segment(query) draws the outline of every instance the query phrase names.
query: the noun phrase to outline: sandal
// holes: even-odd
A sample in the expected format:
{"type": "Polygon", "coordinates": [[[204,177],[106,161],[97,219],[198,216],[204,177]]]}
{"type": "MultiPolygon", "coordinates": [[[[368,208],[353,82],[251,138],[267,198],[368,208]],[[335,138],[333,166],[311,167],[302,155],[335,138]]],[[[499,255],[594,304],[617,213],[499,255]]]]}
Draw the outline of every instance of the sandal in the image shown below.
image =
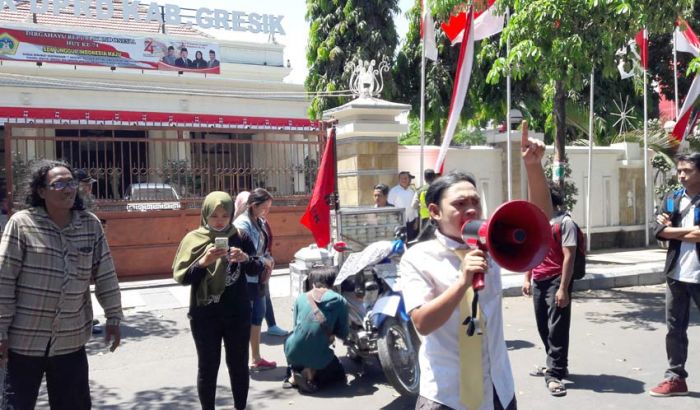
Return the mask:
{"type": "Polygon", "coordinates": [[[530,376],[537,377],[544,377],[546,374],[547,368],[543,366],[535,366],[535,368],[528,373],[530,376]]]}
{"type": "Polygon", "coordinates": [[[316,384],[309,380],[300,373],[295,371],[293,374],[294,381],[298,388],[301,393],[308,393],[306,394],[314,393],[318,391],[318,387],[316,384]]]}
{"type": "Polygon", "coordinates": [[[565,385],[558,379],[553,378],[548,381],[547,386],[549,391],[552,396],[557,397],[565,396],[567,393],[565,385]]]}

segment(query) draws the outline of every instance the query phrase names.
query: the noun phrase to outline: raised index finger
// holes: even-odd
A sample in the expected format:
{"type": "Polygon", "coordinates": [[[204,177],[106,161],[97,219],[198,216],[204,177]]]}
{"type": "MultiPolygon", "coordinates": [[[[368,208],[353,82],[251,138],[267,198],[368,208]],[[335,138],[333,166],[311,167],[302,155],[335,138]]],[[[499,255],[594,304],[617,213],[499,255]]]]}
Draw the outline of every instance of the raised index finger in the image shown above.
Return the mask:
{"type": "Polygon", "coordinates": [[[521,134],[521,147],[526,148],[529,144],[528,124],[527,120],[523,120],[521,124],[522,133],[521,134]]]}

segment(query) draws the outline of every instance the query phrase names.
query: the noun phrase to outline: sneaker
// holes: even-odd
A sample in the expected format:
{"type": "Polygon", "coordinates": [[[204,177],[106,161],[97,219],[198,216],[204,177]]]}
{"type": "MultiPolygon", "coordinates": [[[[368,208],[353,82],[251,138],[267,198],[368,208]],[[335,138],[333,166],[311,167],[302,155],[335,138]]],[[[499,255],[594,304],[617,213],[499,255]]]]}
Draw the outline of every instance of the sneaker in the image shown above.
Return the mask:
{"type": "Polygon", "coordinates": [[[279,337],[285,336],[289,333],[288,331],[283,329],[276,325],[272,325],[274,326],[268,327],[266,334],[273,336],[281,336],[279,337]]]}
{"type": "Polygon", "coordinates": [[[688,394],[688,389],[686,384],[685,379],[679,378],[674,378],[670,379],[667,379],[663,381],[657,386],[650,390],[649,393],[651,396],[658,397],[682,396],[688,394]]]}
{"type": "Polygon", "coordinates": [[[274,369],[278,366],[277,365],[275,361],[268,361],[262,358],[252,364],[250,368],[252,370],[267,370],[274,369]]]}

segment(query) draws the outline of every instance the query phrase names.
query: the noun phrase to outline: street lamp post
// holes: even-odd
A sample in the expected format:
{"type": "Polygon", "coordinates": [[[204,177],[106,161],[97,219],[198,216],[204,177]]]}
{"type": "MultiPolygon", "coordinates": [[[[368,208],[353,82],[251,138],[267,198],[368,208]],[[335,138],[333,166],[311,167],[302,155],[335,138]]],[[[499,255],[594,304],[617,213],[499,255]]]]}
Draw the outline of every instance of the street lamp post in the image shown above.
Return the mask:
{"type": "Polygon", "coordinates": [[[507,154],[507,198],[509,201],[512,200],[512,161],[511,130],[512,128],[522,121],[523,117],[522,113],[520,110],[513,108],[514,109],[509,109],[506,121],[507,121],[507,140],[506,144],[507,154]]]}

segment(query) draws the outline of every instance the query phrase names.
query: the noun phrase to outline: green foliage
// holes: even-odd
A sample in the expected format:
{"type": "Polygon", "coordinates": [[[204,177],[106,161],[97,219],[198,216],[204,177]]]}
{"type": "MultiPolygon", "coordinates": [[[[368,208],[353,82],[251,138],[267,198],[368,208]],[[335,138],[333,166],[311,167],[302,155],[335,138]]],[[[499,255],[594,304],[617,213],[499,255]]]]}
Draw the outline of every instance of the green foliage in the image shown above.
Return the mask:
{"type": "MultiPolygon", "coordinates": [[[[305,89],[310,92],[329,92],[347,89],[351,73],[344,70],[346,63],[357,59],[382,61],[383,58],[393,58],[398,39],[392,15],[399,12],[398,0],[306,0],[306,19],[310,25],[309,38],[307,48],[307,61],[309,72],[305,82],[305,89]]],[[[323,112],[346,102],[346,97],[328,97],[317,95],[312,100],[308,110],[309,118],[314,119],[320,118],[323,112]]],[[[388,96],[393,91],[393,83],[385,77],[385,87],[383,93],[388,96]]]]}
{"type": "MultiPolygon", "coordinates": [[[[564,199],[564,205],[567,211],[572,211],[577,201],[578,190],[574,182],[570,180],[572,170],[568,162],[566,154],[564,157],[564,181],[563,185],[564,199]]],[[[548,180],[552,180],[553,175],[552,168],[554,161],[554,156],[550,153],[545,160],[545,175],[548,180]]]]}

